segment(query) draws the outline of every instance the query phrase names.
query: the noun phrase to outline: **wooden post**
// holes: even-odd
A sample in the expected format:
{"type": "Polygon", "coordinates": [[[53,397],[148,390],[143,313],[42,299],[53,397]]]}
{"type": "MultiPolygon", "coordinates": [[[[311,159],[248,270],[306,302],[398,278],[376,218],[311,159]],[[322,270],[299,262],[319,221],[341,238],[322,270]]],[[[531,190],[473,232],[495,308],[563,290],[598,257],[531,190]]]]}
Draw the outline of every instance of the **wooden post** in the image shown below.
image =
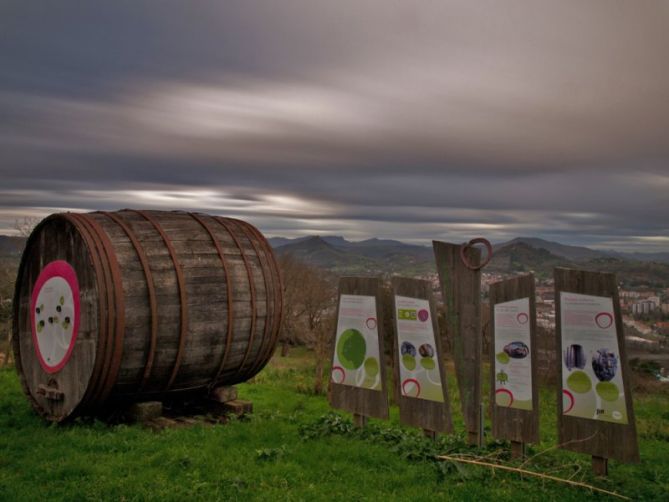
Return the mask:
{"type": "MultiPolygon", "coordinates": [[[[347,295],[348,301],[361,302],[360,305],[372,305],[369,318],[359,320],[366,328],[361,325],[352,331],[376,330],[377,336],[374,342],[378,343],[378,356],[374,354],[373,359],[378,358],[375,365],[369,363],[372,346],[371,340],[366,341],[365,353],[357,362],[360,366],[342,363],[340,368],[333,366],[333,376],[330,381],[329,397],[331,406],[353,413],[353,419],[356,426],[364,426],[368,417],[388,419],[388,404],[384,347],[383,298],[380,278],[343,277],[339,283],[339,299],[337,311],[337,326],[334,338],[342,334],[340,330],[344,330],[344,324],[349,327],[358,322],[358,315],[367,310],[367,307],[348,307],[349,312],[341,318],[342,306],[342,296],[347,295]],[[357,386],[354,379],[345,380],[345,375],[363,371],[370,378],[380,379],[380,385],[373,387],[357,386]],[[363,360],[367,362],[368,366],[363,365],[363,360]],[[375,376],[369,374],[375,371],[375,376]],[[343,324],[340,326],[340,317],[343,324]]],[[[334,343],[333,362],[338,356],[336,343],[334,343]]]]}
{"type": "Polygon", "coordinates": [[[492,422],[492,434],[493,438],[511,441],[513,458],[522,458],[525,443],[539,443],[539,406],[537,364],[535,285],[534,276],[530,274],[493,283],[490,287],[490,324],[491,328],[490,365],[490,407],[492,422]],[[511,403],[503,401],[506,396],[511,396],[511,403]],[[528,368],[526,361],[530,363],[528,368]]]}
{"type": "MultiPolygon", "coordinates": [[[[461,256],[461,245],[433,241],[433,245],[445,309],[447,331],[453,342],[453,354],[463,415],[469,444],[476,445],[480,444],[481,366],[482,339],[481,328],[480,270],[473,270],[464,263],[461,256]]],[[[481,254],[477,248],[467,246],[463,253],[470,266],[475,268],[480,264],[481,254]]]]}
{"type": "Polygon", "coordinates": [[[423,429],[428,437],[436,437],[436,432],[452,432],[452,426],[443,358],[432,288],[428,281],[408,278],[395,277],[392,281],[393,289],[393,317],[394,335],[393,350],[397,353],[395,359],[397,363],[394,369],[395,384],[398,388],[398,402],[400,410],[400,422],[409,425],[423,429]],[[414,341],[405,340],[406,347],[402,349],[403,343],[399,341],[409,333],[420,333],[414,341]],[[428,386],[425,379],[425,370],[431,371],[432,385],[428,386]],[[408,331],[407,324],[411,325],[411,331],[408,331]],[[438,381],[436,375],[437,368],[439,374],[438,381]],[[402,373],[407,379],[403,382],[402,373]],[[442,384],[435,387],[437,381],[442,384]],[[399,320],[400,311],[403,317],[399,320]],[[405,357],[410,360],[405,362],[405,357]]]}
{"type": "Polygon", "coordinates": [[[363,428],[367,425],[368,419],[368,417],[364,415],[357,413],[353,413],[353,423],[356,428],[363,428]]]}
{"type": "Polygon", "coordinates": [[[597,456],[592,456],[592,467],[593,473],[597,476],[608,476],[608,460],[609,459],[597,456]]]}
{"type": "Polygon", "coordinates": [[[517,441],[511,441],[511,452],[512,458],[516,458],[520,459],[524,458],[525,454],[525,443],[517,441]]]}
{"type": "Polygon", "coordinates": [[[436,441],[438,436],[438,433],[435,431],[430,430],[426,429],[423,429],[423,432],[424,436],[434,441],[436,441]]]}
{"type": "Polygon", "coordinates": [[[556,309],[556,345],[560,362],[559,380],[557,388],[558,442],[564,448],[592,456],[592,468],[596,475],[607,475],[608,459],[615,459],[622,462],[639,462],[638,442],[630,383],[630,370],[628,365],[618,293],[618,287],[615,274],[556,268],[554,272],[556,309]],[[596,399],[596,394],[604,394],[608,399],[596,399]],[[616,393],[614,400],[609,396],[616,393]],[[583,388],[588,392],[579,392],[583,388]]]}

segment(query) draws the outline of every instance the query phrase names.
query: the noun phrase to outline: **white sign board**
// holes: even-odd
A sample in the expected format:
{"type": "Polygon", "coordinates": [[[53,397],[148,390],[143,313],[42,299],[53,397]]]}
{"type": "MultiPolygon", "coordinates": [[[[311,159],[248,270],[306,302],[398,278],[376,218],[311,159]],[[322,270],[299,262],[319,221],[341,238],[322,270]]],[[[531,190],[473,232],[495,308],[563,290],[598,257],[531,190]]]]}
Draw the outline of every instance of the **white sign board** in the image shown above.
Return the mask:
{"type": "Polygon", "coordinates": [[[381,391],[382,387],[380,371],[380,361],[378,341],[378,321],[376,317],[376,300],[374,296],[355,295],[341,294],[340,298],[335,347],[332,369],[332,379],[333,383],[381,391]]]}
{"type": "Polygon", "coordinates": [[[529,298],[523,298],[507,302],[499,303],[494,306],[495,360],[495,405],[525,410],[533,410],[532,395],[531,349],[530,330],[530,303],[529,298]]]}
{"type": "Polygon", "coordinates": [[[560,292],[561,310],[561,335],[563,414],[566,415],[623,424],[628,424],[620,358],[612,298],[560,292]]]}
{"type": "Polygon", "coordinates": [[[439,402],[444,402],[444,396],[438,362],[439,355],[436,350],[435,337],[430,310],[430,305],[428,300],[399,296],[395,296],[395,311],[398,339],[400,386],[402,396],[416,398],[439,402]]]}

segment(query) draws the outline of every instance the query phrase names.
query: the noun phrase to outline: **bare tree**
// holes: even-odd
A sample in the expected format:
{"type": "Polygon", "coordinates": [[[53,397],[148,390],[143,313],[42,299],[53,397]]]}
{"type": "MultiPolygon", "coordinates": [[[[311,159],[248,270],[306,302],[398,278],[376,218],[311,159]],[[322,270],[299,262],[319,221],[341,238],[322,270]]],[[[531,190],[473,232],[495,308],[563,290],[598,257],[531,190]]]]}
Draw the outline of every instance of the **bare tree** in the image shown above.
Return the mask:
{"type": "Polygon", "coordinates": [[[282,348],[282,355],[287,355],[289,345],[305,344],[314,351],[316,358],[316,370],[314,392],[319,393],[323,392],[324,370],[331,351],[331,345],[334,333],[334,316],[336,301],[336,290],[334,277],[325,271],[305,264],[291,256],[282,256],[279,261],[284,276],[284,319],[281,338],[282,348]]]}
{"type": "Polygon", "coordinates": [[[11,337],[10,324],[12,305],[12,300],[15,277],[15,268],[6,263],[0,263],[0,367],[10,362],[11,354],[11,337]]]}
{"type": "Polygon", "coordinates": [[[41,221],[40,218],[32,217],[25,217],[21,220],[16,219],[14,222],[14,228],[17,232],[19,236],[24,237],[29,237],[36,225],[41,221]]]}
{"type": "Polygon", "coordinates": [[[281,351],[281,357],[287,356],[291,345],[296,345],[299,341],[299,334],[301,330],[301,320],[305,312],[305,308],[301,300],[301,273],[305,265],[296,259],[291,255],[284,255],[279,257],[279,266],[282,272],[284,289],[284,308],[282,326],[280,335],[281,351]]]}

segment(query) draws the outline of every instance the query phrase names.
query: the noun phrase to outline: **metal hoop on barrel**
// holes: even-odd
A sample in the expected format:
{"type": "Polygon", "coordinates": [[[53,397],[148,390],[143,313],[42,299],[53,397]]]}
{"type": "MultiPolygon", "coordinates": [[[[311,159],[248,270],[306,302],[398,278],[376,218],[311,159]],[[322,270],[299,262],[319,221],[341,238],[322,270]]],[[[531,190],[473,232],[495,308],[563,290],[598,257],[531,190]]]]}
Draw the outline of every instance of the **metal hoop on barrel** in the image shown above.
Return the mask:
{"type": "Polygon", "coordinates": [[[493,251],[491,243],[487,239],[483,238],[475,238],[466,243],[463,243],[460,247],[460,257],[464,265],[470,270],[477,271],[481,269],[487,265],[491,260],[493,255],[493,251]],[[487,254],[486,258],[477,266],[472,265],[469,261],[465,253],[468,248],[472,247],[477,244],[482,244],[486,247],[487,254]]]}

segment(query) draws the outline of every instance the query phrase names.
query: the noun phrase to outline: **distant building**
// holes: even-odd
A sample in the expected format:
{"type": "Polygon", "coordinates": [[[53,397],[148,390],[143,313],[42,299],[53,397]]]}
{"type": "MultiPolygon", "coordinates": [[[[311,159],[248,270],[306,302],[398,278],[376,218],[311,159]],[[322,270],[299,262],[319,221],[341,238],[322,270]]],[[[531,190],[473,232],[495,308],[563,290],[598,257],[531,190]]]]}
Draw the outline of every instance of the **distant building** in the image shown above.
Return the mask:
{"type": "Polygon", "coordinates": [[[661,303],[659,296],[649,296],[646,300],[654,303],[656,308],[659,308],[661,303]]]}
{"type": "Polygon", "coordinates": [[[643,300],[632,305],[632,312],[637,315],[648,314],[654,311],[656,307],[655,302],[647,300],[643,300]]]}

